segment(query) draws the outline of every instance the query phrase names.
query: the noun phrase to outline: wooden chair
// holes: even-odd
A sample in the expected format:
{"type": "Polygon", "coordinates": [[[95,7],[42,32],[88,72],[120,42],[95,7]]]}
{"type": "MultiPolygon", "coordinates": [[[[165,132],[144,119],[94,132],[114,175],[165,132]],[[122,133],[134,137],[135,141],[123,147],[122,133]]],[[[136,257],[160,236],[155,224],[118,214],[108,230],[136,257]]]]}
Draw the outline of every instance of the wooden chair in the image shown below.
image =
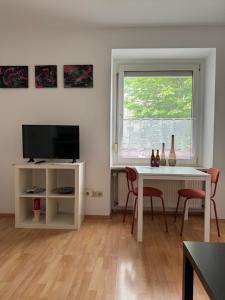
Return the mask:
{"type": "MultiPolygon", "coordinates": [[[[138,188],[134,186],[134,182],[135,182],[137,178],[137,174],[135,170],[131,168],[127,167],[126,168],[126,172],[128,191],[127,198],[124,212],[123,221],[124,223],[126,216],[127,208],[129,197],[132,193],[135,197],[134,208],[131,232],[133,235],[134,224],[136,211],[138,194],[138,188]]],[[[153,218],[153,197],[157,197],[161,199],[164,217],[165,222],[166,232],[168,232],[168,228],[165,210],[163,195],[162,191],[156,188],[150,187],[144,187],[143,190],[143,196],[147,196],[150,197],[152,220],[153,218]]]]}
{"type": "MultiPolygon", "coordinates": [[[[186,206],[187,201],[191,199],[197,199],[204,200],[205,198],[205,191],[201,189],[180,189],[182,190],[178,190],[178,199],[176,208],[175,217],[174,221],[176,222],[177,214],[180,200],[181,196],[185,198],[183,212],[183,216],[180,234],[182,237],[183,231],[184,221],[184,217],[186,206]]],[[[220,237],[220,231],[218,221],[216,205],[214,198],[216,193],[217,185],[220,173],[218,169],[214,168],[207,169],[207,173],[211,175],[211,198],[210,198],[213,204],[215,214],[218,237],[220,237]]]]}

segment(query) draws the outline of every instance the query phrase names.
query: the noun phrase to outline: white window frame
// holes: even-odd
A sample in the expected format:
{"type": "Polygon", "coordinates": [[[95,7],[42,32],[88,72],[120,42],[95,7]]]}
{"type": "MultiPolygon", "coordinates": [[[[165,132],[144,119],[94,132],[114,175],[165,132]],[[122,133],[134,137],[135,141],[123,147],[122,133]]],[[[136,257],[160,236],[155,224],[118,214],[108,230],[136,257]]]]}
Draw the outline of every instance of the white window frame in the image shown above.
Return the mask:
{"type": "Polygon", "coordinates": [[[177,159],[177,165],[181,165],[198,166],[198,162],[201,161],[201,147],[203,115],[202,93],[202,89],[200,77],[200,62],[182,63],[168,63],[165,62],[161,63],[147,64],[117,63],[113,74],[112,105],[112,111],[111,115],[112,119],[112,126],[111,139],[112,143],[111,148],[111,165],[149,165],[149,159],[145,158],[132,158],[120,160],[118,158],[118,148],[120,128],[123,118],[123,95],[124,89],[123,85],[125,72],[162,72],[175,71],[179,72],[185,71],[189,71],[193,72],[193,89],[192,116],[194,121],[193,124],[193,151],[196,156],[192,159],[177,159]]]}

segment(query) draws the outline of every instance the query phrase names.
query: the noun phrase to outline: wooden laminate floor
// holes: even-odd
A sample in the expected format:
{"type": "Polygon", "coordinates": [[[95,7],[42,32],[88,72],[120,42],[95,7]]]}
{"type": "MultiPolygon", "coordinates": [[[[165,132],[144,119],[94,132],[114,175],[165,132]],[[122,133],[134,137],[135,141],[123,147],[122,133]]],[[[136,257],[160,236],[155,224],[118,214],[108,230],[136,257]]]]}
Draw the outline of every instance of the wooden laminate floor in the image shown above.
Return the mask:
{"type": "MultiPolygon", "coordinates": [[[[13,217],[0,217],[0,299],[54,299],[109,300],[113,299],[122,300],[143,300],[147,299],[154,300],[181,300],[182,274],[182,240],[179,235],[180,220],[174,225],[172,216],[168,218],[169,234],[165,234],[162,216],[155,216],[153,222],[150,216],[144,216],[144,243],[138,243],[130,233],[131,216],[127,216],[127,222],[123,224],[121,215],[113,215],[112,219],[92,218],[87,218],[79,231],[15,229],[13,217]]],[[[184,240],[202,240],[203,230],[203,217],[190,217],[189,221],[185,223],[184,240]]],[[[211,222],[211,241],[225,241],[225,222],[220,222],[222,237],[217,239],[215,223],[211,222]]],[[[199,281],[196,277],[194,291],[195,299],[199,300],[208,299],[199,281]]]]}

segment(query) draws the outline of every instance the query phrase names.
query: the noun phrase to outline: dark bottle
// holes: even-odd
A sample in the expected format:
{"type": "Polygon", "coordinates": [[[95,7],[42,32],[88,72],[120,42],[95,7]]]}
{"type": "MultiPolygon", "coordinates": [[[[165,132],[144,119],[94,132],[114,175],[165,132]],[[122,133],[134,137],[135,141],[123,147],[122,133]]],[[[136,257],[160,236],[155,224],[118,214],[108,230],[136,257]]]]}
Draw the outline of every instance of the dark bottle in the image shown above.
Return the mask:
{"type": "Polygon", "coordinates": [[[159,150],[157,150],[157,152],[155,160],[155,166],[158,167],[160,166],[160,161],[159,150]]]}
{"type": "Polygon", "coordinates": [[[150,160],[151,167],[155,167],[156,159],[154,154],[154,150],[152,150],[152,152],[150,160]]]}

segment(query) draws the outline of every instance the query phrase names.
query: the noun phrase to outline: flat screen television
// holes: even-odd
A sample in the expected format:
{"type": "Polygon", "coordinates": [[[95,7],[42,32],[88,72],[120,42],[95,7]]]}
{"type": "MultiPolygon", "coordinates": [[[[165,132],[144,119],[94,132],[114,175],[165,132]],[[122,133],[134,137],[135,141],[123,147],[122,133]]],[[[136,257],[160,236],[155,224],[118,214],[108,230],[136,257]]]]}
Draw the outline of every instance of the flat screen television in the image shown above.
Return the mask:
{"type": "Polygon", "coordinates": [[[29,161],[33,161],[34,158],[39,159],[72,159],[74,163],[79,157],[79,126],[71,125],[27,125],[23,124],[22,127],[23,153],[23,158],[29,158],[29,161]]]}

